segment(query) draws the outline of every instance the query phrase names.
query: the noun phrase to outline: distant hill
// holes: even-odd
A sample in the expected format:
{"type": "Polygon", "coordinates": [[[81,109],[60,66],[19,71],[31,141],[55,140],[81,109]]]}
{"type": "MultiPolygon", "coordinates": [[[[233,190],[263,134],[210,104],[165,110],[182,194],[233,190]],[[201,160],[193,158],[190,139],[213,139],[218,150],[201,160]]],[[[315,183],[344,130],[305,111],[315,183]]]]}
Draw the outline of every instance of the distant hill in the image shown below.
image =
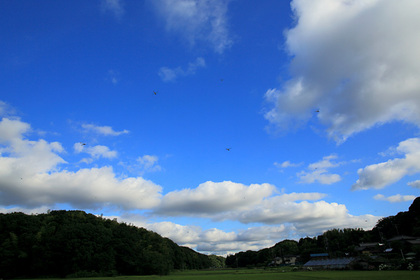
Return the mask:
{"type": "Polygon", "coordinates": [[[0,214],[0,279],[15,278],[86,276],[140,275],[149,274],[166,274],[175,269],[200,269],[215,266],[214,261],[225,261],[215,256],[210,257],[187,248],[179,246],[169,239],[147,230],[90,214],[80,211],[66,211],[51,211],[46,214],[30,215],[19,213],[0,214]]]}
{"type": "MultiPolygon", "coordinates": [[[[362,243],[383,243],[389,247],[388,240],[397,236],[409,236],[420,237],[420,197],[417,197],[413,202],[408,211],[398,213],[397,215],[384,218],[378,221],[377,225],[371,231],[366,231],[357,228],[339,229],[332,229],[327,231],[323,234],[312,238],[308,237],[302,238],[298,241],[290,240],[284,240],[276,244],[272,247],[263,249],[258,251],[252,251],[240,252],[226,257],[226,265],[230,267],[245,267],[266,266],[277,258],[280,263],[286,263],[290,256],[298,256],[297,263],[304,264],[310,259],[310,254],[323,253],[328,253],[329,257],[336,258],[345,257],[357,253],[356,248],[362,243]]],[[[420,246],[416,250],[417,259],[420,259],[420,246]]]]}

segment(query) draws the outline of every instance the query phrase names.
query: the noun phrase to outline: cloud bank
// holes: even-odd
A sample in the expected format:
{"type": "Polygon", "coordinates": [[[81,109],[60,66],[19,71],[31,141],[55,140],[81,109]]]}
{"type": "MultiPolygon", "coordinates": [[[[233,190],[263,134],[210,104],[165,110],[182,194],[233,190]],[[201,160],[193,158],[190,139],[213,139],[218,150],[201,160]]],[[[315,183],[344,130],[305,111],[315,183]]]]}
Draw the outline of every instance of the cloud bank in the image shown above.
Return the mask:
{"type": "MultiPolygon", "coordinates": [[[[74,154],[88,153],[92,159],[106,157],[112,158],[118,154],[104,146],[98,145],[91,147],[77,143],[67,152],[60,142],[49,142],[44,139],[27,140],[27,136],[32,131],[31,126],[17,118],[3,118],[0,123],[0,212],[21,211],[27,213],[40,213],[66,205],[74,209],[89,209],[99,211],[111,209],[117,213],[120,220],[148,228],[172,239],[180,245],[189,246],[203,252],[223,254],[240,250],[256,250],[273,245],[277,240],[299,236],[299,234],[318,234],[327,229],[341,227],[352,227],[371,228],[379,218],[369,215],[351,216],[345,206],[324,201],[326,195],[321,193],[279,193],[275,186],[267,183],[247,185],[230,181],[217,182],[207,181],[193,188],[187,188],[162,194],[163,188],[155,183],[140,177],[127,177],[115,172],[111,166],[99,166],[79,168],[75,171],[69,171],[75,167],[64,158],[73,150],[74,154]],[[234,232],[229,232],[216,228],[205,229],[191,225],[182,225],[171,222],[159,222],[155,223],[148,221],[148,217],[191,217],[216,221],[235,221],[245,225],[250,224],[254,226],[234,232]],[[144,211],[141,215],[133,218],[132,211],[144,211]]],[[[145,155],[137,158],[142,170],[150,172],[159,168],[157,156],[145,155]]],[[[331,156],[313,165],[326,168],[335,165],[331,156]]],[[[108,132],[114,130],[109,127],[108,132]]]]}
{"type": "MultiPolygon", "coordinates": [[[[142,209],[155,206],[160,200],[161,187],[140,177],[120,179],[114,172],[112,167],[88,168],[72,172],[65,169],[67,162],[60,156],[65,150],[59,142],[48,142],[43,139],[35,140],[27,140],[24,135],[30,131],[30,125],[17,119],[3,118],[0,123],[0,195],[0,204],[7,206],[19,206],[25,208],[48,206],[52,207],[59,203],[67,203],[76,208],[94,209],[111,206],[122,209],[142,209]]],[[[91,148],[86,148],[88,153],[95,157],[114,157],[115,153],[104,146],[99,145],[91,148]]],[[[81,146],[77,142],[76,147],[81,146]]]]}
{"type": "Polygon", "coordinates": [[[418,30],[420,22],[417,12],[420,8],[420,1],[357,1],[335,0],[316,1],[306,0],[293,0],[291,6],[296,22],[295,26],[285,32],[286,41],[285,48],[291,57],[290,71],[291,77],[281,89],[269,89],[265,95],[265,99],[272,107],[267,110],[265,117],[275,128],[292,129],[304,124],[315,115],[325,127],[329,136],[339,142],[345,141],[349,136],[372,127],[396,120],[414,124],[420,127],[420,54],[418,50],[420,43],[420,34],[418,30]]]}
{"type": "Polygon", "coordinates": [[[274,185],[266,184],[253,184],[249,186],[228,181],[218,183],[209,181],[201,184],[196,189],[187,189],[171,192],[167,194],[163,197],[161,205],[157,211],[166,215],[176,216],[178,215],[193,216],[201,215],[205,216],[237,210],[246,209],[262,202],[263,198],[271,195],[275,189],[274,185]]]}

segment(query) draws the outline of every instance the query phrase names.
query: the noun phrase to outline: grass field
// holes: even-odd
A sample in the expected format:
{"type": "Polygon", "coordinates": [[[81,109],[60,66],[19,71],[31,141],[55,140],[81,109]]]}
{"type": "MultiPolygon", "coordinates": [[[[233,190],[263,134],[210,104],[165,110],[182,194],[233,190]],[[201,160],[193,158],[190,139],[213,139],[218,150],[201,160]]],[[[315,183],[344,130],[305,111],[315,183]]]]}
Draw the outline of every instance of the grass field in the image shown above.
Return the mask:
{"type": "MultiPolygon", "coordinates": [[[[295,272],[270,271],[254,269],[228,270],[204,271],[186,271],[173,273],[169,275],[163,276],[151,275],[153,276],[125,276],[110,278],[87,278],[90,280],[155,280],[191,280],[195,279],[202,280],[287,280],[317,280],[328,279],[351,280],[357,279],[376,280],[374,279],[383,280],[391,279],[406,280],[416,280],[420,279],[420,271],[301,271],[295,272]]],[[[72,280],[68,278],[65,280],[72,280]]]]}

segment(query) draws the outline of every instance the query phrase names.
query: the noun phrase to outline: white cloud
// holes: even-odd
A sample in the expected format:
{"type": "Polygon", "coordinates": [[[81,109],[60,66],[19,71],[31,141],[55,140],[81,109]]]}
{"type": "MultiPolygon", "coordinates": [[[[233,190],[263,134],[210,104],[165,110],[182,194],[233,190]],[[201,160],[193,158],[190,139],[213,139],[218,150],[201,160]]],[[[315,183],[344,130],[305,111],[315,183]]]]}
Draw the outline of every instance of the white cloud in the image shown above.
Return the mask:
{"type": "MultiPolygon", "coordinates": [[[[35,208],[52,207],[58,203],[67,203],[77,208],[91,209],[101,207],[113,207],[123,209],[140,209],[154,207],[160,202],[161,194],[161,187],[140,177],[134,178],[119,179],[111,167],[106,167],[87,169],[81,169],[76,172],[72,172],[62,169],[66,162],[59,154],[65,151],[59,142],[48,142],[42,139],[36,140],[28,140],[23,137],[30,129],[30,125],[21,121],[3,118],[0,124],[0,144],[4,146],[0,148],[0,205],[24,208],[35,208]]],[[[113,157],[114,153],[103,146],[96,146],[87,151],[96,157],[113,157]]]]}
{"type": "Polygon", "coordinates": [[[375,201],[376,200],[380,200],[387,201],[393,203],[401,202],[412,201],[417,197],[413,195],[401,195],[399,194],[387,197],[381,194],[378,194],[374,196],[375,201]]]}
{"type": "Polygon", "coordinates": [[[76,153],[85,153],[89,154],[92,158],[96,159],[101,158],[107,158],[109,159],[116,158],[118,154],[117,151],[113,151],[108,148],[107,146],[99,145],[94,146],[90,147],[91,146],[86,146],[80,143],[75,143],[73,147],[76,153]]]}
{"type": "Polygon", "coordinates": [[[205,61],[203,58],[199,57],[193,62],[189,64],[186,70],[185,70],[180,67],[173,69],[166,67],[161,67],[159,71],[159,75],[164,82],[175,81],[178,77],[183,76],[195,75],[197,68],[201,68],[206,66],[205,61]]]}
{"type": "Polygon", "coordinates": [[[145,155],[143,156],[138,158],[137,161],[139,163],[141,171],[142,172],[140,173],[161,171],[162,168],[161,167],[158,163],[158,157],[153,155],[145,155]]]}
{"type": "Polygon", "coordinates": [[[274,164],[276,167],[281,168],[296,167],[302,165],[299,163],[293,163],[289,161],[285,161],[281,163],[275,162],[274,164]]]}
{"type": "Polygon", "coordinates": [[[380,189],[398,181],[405,176],[415,174],[420,172],[420,138],[412,138],[407,140],[400,142],[396,150],[399,154],[404,154],[404,158],[399,158],[391,159],[385,162],[370,165],[358,170],[359,179],[356,182],[352,187],[352,190],[367,189],[373,188],[376,189],[380,189]]]}
{"type": "Polygon", "coordinates": [[[169,238],[175,242],[179,244],[185,245],[187,244],[194,248],[199,240],[200,233],[203,231],[200,227],[191,225],[187,226],[176,224],[172,222],[164,221],[166,222],[162,222],[143,225],[146,227],[160,234],[165,237],[169,238]]]}
{"type": "Polygon", "coordinates": [[[326,194],[320,193],[292,193],[288,194],[283,194],[279,196],[276,197],[277,202],[282,202],[301,201],[314,201],[319,200],[327,196],[326,194]]]}
{"type": "Polygon", "coordinates": [[[196,249],[202,252],[213,254],[226,255],[234,252],[252,250],[258,250],[272,246],[279,240],[288,236],[284,226],[275,227],[263,226],[261,227],[256,227],[250,228],[236,232],[226,232],[215,228],[204,231],[199,235],[199,239],[197,243],[196,249]]]}
{"type": "Polygon", "coordinates": [[[165,20],[167,31],[174,32],[179,34],[188,40],[188,42],[192,45],[199,41],[211,45],[216,53],[222,53],[231,46],[233,41],[230,37],[227,25],[227,7],[228,1],[220,0],[178,0],[174,1],[170,0],[154,0],[152,2],[155,6],[161,18],[165,20]]]}
{"type": "Polygon", "coordinates": [[[335,203],[328,203],[324,201],[318,201],[327,195],[319,193],[294,193],[272,196],[275,187],[267,184],[247,186],[231,182],[216,183],[212,182],[205,182],[195,189],[187,189],[169,193],[163,197],[161,205],[155,208],[155,213],[174,216],[179,215],[187,216],[193,213],[195,217],[204,217],[219,221],[224,220],[238,221],[245,224],[258,223],[272,226],[276,225],[293,224],[294,233],[315,234],[333,228],[351,227],[372,228],[379,218],[371,215],[354,216],[349,214],[346,206],[335,203]]]}
{"type": "MultiPolygon", "coordinates": [[[[118,209],[123,221],[131,221],[172,239],[179,244],[209,253],[226,254],[239,251],[256,250],[268,247],[285,238],[298,237],[302,234],[318,234],[331,228],[350,227],[368,228],[373,226],[379,218],[370,215],[352,216],[344,205],[321,201],[327,194],[317,193],[293,193],[277,195],[276,188],[269,184],[256,184],[246,185],[229,181],[221,182],[206,182],[193,189],[187,189],[171,192],[162,197],[162,189],[159,185],[139,177],[120,178],[111,167],[85,168],[74,172],[64,169],[71,166],[60,155],[67,155],[59,142],[49,142],[43,139],[33,140],[25,138],[31,130],[30,125],[17,119],[3,118],[0,123],[0,212],[21,211],[27,213],[41,213],[64,204],[77,209],[118,209]],[[205,229],[192,225],[181,225],[171,222],[150,223],[145,217],[137,218],[130,216],[129,211],[138,209],[152,212],[152,214],[194,216],[198,218],[203,217],[215,220],[232,220],[247,224],[263,224],[235,231],[216,228],[205,229]]],[[[112,152],[107,147],[98,145],[93,147],[76,143],[74,147],[75,151],[88,153],[93,157],[113,157],[112,152]]],[[[335,156],[329,156],[316,163],[309,165],[309,169],[322,168],[331,168],[340,164],[334,162],[335,156]]],[[[145,168],[155,169],[159,158],[150,154],[139,158],[138,162],[145,168]]],[[[405,150],[416,149],[409,144],[401,145],[405,150]]]]}
{"type": "Polygon", "coordinates": [[[23,136],[23,134],[29,132],[30,128],[30,125],[19,120],[18,119],[2,118],[1,122],[0,123],[0,143],[6,143],[8,142],[13,143],[13,142],[21,140],[23,136]]]}
{"type": "Polygon", "coordinates": [[[303,171],[297,174],[300,179],[300,183],[304,183],[309,184],[314,183],[318,181],[321,184],[327,184],[327,185],[335,183],[341,181],[341,176],[337,174],[328,174],[324,172],[326,171],[320,170],[315,170],[311,172],[307,172],[303,171]]]}
{"type": "Polygon", "coordinates": [[[230,253],[241,251],[262,249],[273,245],[280,240],[288,237],[288,232],[284,225],[278,226],[265,226],[249,228],[238,232],[228,232],[215,228],[204,230],[200,227],[194,226],[185,226],[169,222],[161,222],[150,224],[142,224],[142,226],[154,231],[165,237],[169,238],[181,246],[186,246],[208,254],[226,255],[230,253]]]}
{"type": "Polygon", "coordinates": [[[32,208],[20,207],[10,207],[6,208],[4,207],[0,207],[0,213],[8,213],[19,212],[27,214],[37,214],[46,213],[46,212],[51,209],[47,206],[43,206],[39,207],[32,208]]]}
{"type": "Polygon", "coordinates": [[[113,70],[109,70],[107,76],[106,80],[110,82],[114,85],[117,85],[118,84],[120,80],[119,77],[119,73],[117,73],[117,72],[113,70]]]}
{"type": "Polygon", "coordinates": [[[309,171],[302,171],[296,174],[300,179],[300,183],[308,183],[306,184],[314,183],[317,181],[322,184],[332,184],[337,182],[341,180],[341,175],[328,173],[328,169],[336,167],[342,163],[336,163],[332,161],[338,158],[336,155],[331,155],[329,156],[325,156],[321,161],[313,163],[308,166],[309,171]]]}
{"type": "Polygon", "coordinates": [[[247,228],[248,229],[239,231],[237,238],[237,241],[243,241],[252,242],[261,241],[259,242],[269,241],[273,242],[274,240],[278,240],[283,238],[287,238],[290,234],[291,227],[286,227],[283,223],[282,225],[276,226],[263,226],[247,228]]]}
{"type": "Polygon", "coordinates": [[[82,128],[87,132],[92,132],[106,136],[118,136],[120,135],[129,133],[129,131],[128,130],[118,131],[114,131],[112,127],[108,126],[98,126],[91,124],[82,124],[82,128]]]}
{"type": "Polygon", "coordinates": [[[416,180],[416,181],[409,182],[408,185],[414,188],[420,188],[420,180],[416,180]]]}
{"type": "Polygon", "coordinates": [[[154,223],[148,223],[141,215],[123,215],[119,220],[135,224],[137,226],[144,227],[172,240],[182,246],[186,246],[207,254],[226,255],[230,253],[234,253],[240,251],[253,250],[257,250],[272,246],[277,242],[290,236],[290,232],[294,228],[283,225],[275,226],[263,226],[241,229],[236,232],[232,231],[227,232],[217,228],[204,229],[198,226],[192,225],[182,225],[167,221],[154,223]]]}
{"type": "MultiPolygon", "coordinates": [[[[240,198],[239,193],[245,193],[246,186],[240,185],[229,188],[231,192],[227,193],[226,188],[233,182],[226,182],[218,183],[208,182],[194,190],[185,190],[168,194],[163,199],[162,207],[157,212],[169,215],[187,215],[193,212],[196,218],[200,216],[218,220],[229,220],[238,221],[245,224],[256,223],[266,225],[261,227],[256,227],[243,232],[237,232],[236,236],[231,233],[225,233],[215,230],[199,235],[199,241],[188,240],[189,244],[193,244],[203,251],[217,248],[221,251],[228,251],[237,245],[236,249],[240,248],[250,249],[265,245],[269,243],[273,244],[282,238],[296,237],[302,234],[311,234],[315,235],[332,228],[352,228],[356,227],[370,229],[374,226],[380,217],[369,215],[354,216],[348,213],[346,206],[335,203],[328,203],[324,201],[318,201],[327,195],[319,193],[294,193],[271,196],[270,187],[265,195],[259,194],[255,202],[246,201],[246,206],[239,203],[240,198]],[[171,205],[164,205],[170,200],[171,205]]],[[[255,185],[255,193],[260,193],[261,185],[255,185]]],[[[198,236],[196,231],[193,236],[198,236]]]]}
{"type": "Polygon", "coordinates": [[[123,1],[121,0],[101,0],[101,8],[103,12],[110,12],[118,19],[120,19],[123,15],[125,12],[124,8],[123,7],[123,1]]]}
{"type": "Polygon", "coordinates": [[[171,69],[167,67],[161,67],[158,74],[159,74],[160,78],[165,82],[171,81],[175,81],[177,77],[183,73],[183,70],[180,68],[171,69]]]}
{"type": "Polygon", "coordinates": [[[272,225],[277,224],[292,223],[298,232],[308,234],[317,234],[323,231],[333,228],[352,228],[357,227],[369,229],[374,226],[378,218],[371,215],[354,216],[349,214],[346,206],[335,203],[328,203],[324,201],[318,201],[311,203],[307,201],[296,202],[294,201],[285,201],[281,198],[275,197],[266,200],[261,204],[251,210],[239,213],[237,219],[243,223],[262,223],[272,225]]]}
{"type": "Polygon", "coordinates": [[[53,171],[59,164],[66,163],[57,153],[63,152],[64,150],[58,142],[49,143],[44,140],[32,141],[24,139],[24,134],[30,131],[30,125],[19,120],[14,120],[3,118],[0,124],[0,144],[5,146],[0,148],[0,176],[4,176],[7,180],[18,180],[30,174],[38,172],[44,172],[53,171]]]}
{"type": "Polygon", "coordinates": [[[14,108],[7,103],[3,101],[0,100],[0,117],[4,117],[6,116],[13,115],[15,112],[14,108]]]}
{"type": "Polygon", "coordinates": [[[224,255],[238,251],[255,250],[269,247],[282,240],[290,238],[299,238],[303,235],[317,235],[332,228],[358,228],[371,229],[381,217],[369,215],[354,216],[349,214],[347,208],[343,205],[316,200],[324,198],[326,194],[314,193],[290,193],[264,199],[264,201],[247,209],[226,210],[222,213],[214,213],[208,217],[215,217],[220,220],[223,215],[224,219],[237,220],[246,224],[264,224],[235,231],[226,231],[216,228],[204,230],[200,227],[191,225],[181,225],[171,222],[148,223],[143,221],[134,224],[150,229],[168,238],[181,245],[186,246],[206,253],[224,255]]]}
{"type": "Polygon", "coordinates": [[[336,0],[313,1],[309,0],[293,0],[291,5],[296,21],[296,26],[286,31],[286,49],[292,57],[291,68],[292,78],[280,89],[269,89],[264,96],[272,106],[265,114],[266,119],[276,127],[287,129],[304,124],[314,115],[326,126],[329,136],[340,142],[345,140],[353,134],[390,121],[397,120],[420,125],[420,82],[418,78],[420,74],[420,35],[419,31],[420,19],[417,12],[420,8],[420,1],[358,1],[336,0]]]}
{"type": "Polygon", "coordinates": [[[185,189],[178,191],[174,191],[167,194],[163,197],[161,204],[156,211],[167,215],[204,216],[215,215],[213,214],[229,211],[249,208],[256,205],[262,201],[264,197],[270,196],[276,188],[272,185],[268,184],[252,184],[249,186],[229,181],[215,182],[208,181],[201,184],[195,189],[185,189]]]}
{"type": "Polygon", "coordinates": [[[200,240],[206,242],[218,242],[222,240],[225,241],[234,241],[236,238],[236,234],[233,232],[225,232],[216,228],[212,228],[201,233],[200,236],[200,240]]]}
{"type": "Polygon", "coordinates": [[[139,177],[122,179],[117,178],[111,167],[101,167],[103,168],[81,169],[76,172],[70,172],[65,170],[53,172],[27,172],[23,178],[18,177],[20,174],[18,169],[13,170],[18,175],[2,172],[0,174],[0,179],[3,183],[0,188],[1,193],[0,202],[3,205],[18,205],[21,207],[39,207],[47,205],[53,206],[59,203],[63,203],[70,204],[73,208],[92,209],[107,207],[111,207],[119,209],[142,209],[156,206],[159,203],[161,187],[151,182],[139,177]]]}

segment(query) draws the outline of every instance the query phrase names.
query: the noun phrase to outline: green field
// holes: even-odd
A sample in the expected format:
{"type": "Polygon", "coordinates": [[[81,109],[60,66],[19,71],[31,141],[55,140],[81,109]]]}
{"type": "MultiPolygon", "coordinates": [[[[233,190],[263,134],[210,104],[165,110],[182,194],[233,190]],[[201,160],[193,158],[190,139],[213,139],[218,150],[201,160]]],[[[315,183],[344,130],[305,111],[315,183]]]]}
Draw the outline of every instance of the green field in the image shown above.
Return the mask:
{"type": "Polygon", "coordinates": [[[87,278],[90,280],[164,280],[187,280],[191,279],[206,280],[272,280],[276,279],[287,280],[303,280],[332,279],[349,280],[360,279],[373,280],[377,279],[380,280],[393,279],[416,280],[420,279],[420,271],[313,271],[283,272],[280,270],[274,271],[270,271],[254,269],[228,270],[206,271],[186,271],[173,273],[169,275],[163,276],[151,275],[153,276],[125,276],[109,278],[87,278]]]}

